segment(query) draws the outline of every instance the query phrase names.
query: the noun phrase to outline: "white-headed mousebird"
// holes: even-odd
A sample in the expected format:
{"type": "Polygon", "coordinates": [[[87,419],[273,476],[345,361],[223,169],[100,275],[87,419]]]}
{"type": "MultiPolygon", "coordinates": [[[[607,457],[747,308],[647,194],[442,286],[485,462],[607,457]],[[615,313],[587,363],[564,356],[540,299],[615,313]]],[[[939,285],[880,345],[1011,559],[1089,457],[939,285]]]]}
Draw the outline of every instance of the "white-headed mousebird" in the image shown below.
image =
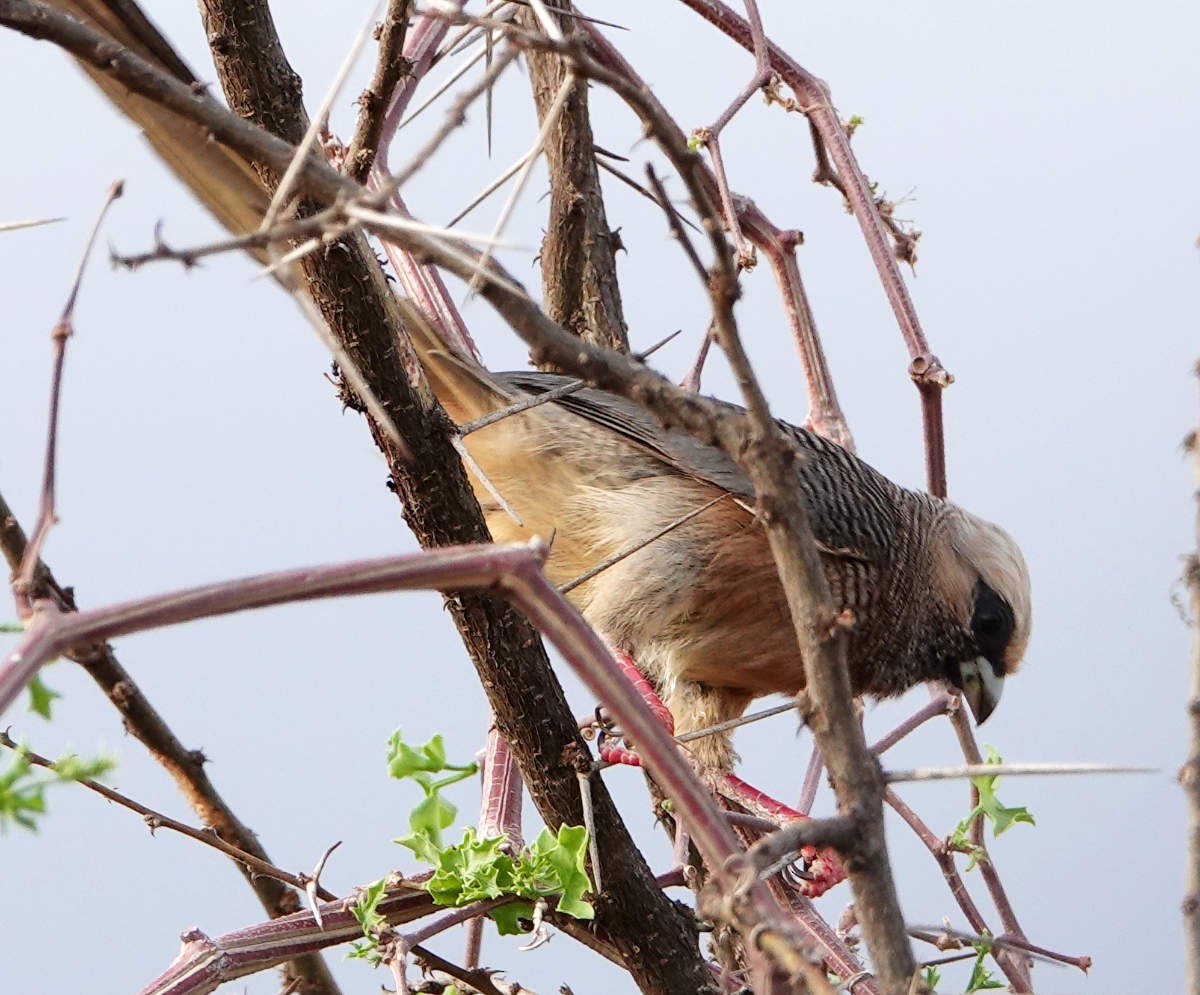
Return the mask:
{"type": "MultiPolygon", "coordinates": [[[[765,531],[755,519],[753,487],[744,472],[722,451],[678,430],[665,429],[635,403],[608,392],[583,388],[471,432],[464,441],[473,458],[520,520],[519,526],[477,478],[472,481],[496,542],[521,541],[536,535],[553,539],[547,570],[554,583],[565,584],[660,532],[665,534],[574,587],[567,595],[611,647],[629,653],[668,707],[680,734],[739,717],[754,698],[773,693],[794,694],[804,687],[805,675],[793,628],[765,531]],[[674,528],[667,527],[724,495],[715,504],[674,528]]],[[[1020,663],[1031,630],[1028,571],[1018,547],[1004,531],[948,502],[898,486],[838,445],[799,427],[780,423],[802,453],[795,470],[835,604],[849,621],[847,659],[854,693],[891,698],[924,681],[942,679],[961,690],[977,721],[985,721],[999,702],[1005,679],[1020,663]]],[[[452,356],[428,322],[413,313],[409,328],[433,390],[451,417],[462,424],[569,383],[566,377],[533,372],[489,373],[472,360],[452,356]]],[[[727,734],[698,739],[689,745],[700,762],[727,771],[734,760],[727,734]]]]}

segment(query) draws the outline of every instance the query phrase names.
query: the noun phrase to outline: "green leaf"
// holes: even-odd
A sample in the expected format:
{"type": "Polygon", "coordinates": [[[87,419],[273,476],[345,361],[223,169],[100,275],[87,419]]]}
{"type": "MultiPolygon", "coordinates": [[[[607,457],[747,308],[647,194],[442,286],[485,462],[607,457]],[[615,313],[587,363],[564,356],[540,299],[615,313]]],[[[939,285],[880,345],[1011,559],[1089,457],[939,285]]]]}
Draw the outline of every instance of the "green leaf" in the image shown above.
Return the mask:
{"type": "Polygon", "coordinates": [[[1006,984],[993,978],[985,963],[987,957],[991,951],[991,944],[985,940],[972,944],[976,951],[976,958],[972,967],[972,971],[965,990],[968,995],[977,991],[989,989],[1004,988],[1006,984]]]}
{"type": "MultiPolygon", "coordinates": [[[[1024,807],[1007,807],[1000,803],[995,791],[998,775],[985,775],[971,779],[979,793],[980,799],[977,809],[993,822],[993,834],[999,836],[1017,823],[1035,824],[1034,816],[1024,807]]],[[[999,764],[1003,762],[1002,757],[994,747],[987,745],[985,761],[990,764],[999,764]]]]}
{"type": "MultiPolygon", "coordinates": [[[[581,897],[592,887],[583,865],[587,850],[587,832],[581,827],[562,827],[557,835],[545,828],[527,851],[514,857],[503,849],[504,837],[479,838],[474,828],[465,829],[461,844],[444,848],[433,860],[436,869],[427,886],[436,904],[458,907],[476,901],[512,895],[532,899],[556,895],[558,910],[581,920],[594,918],[594,908],[581,897]]],[[[494,910],[492,914],[502,935],[523,932],[517,920],[530,918],[533,908],[527,903],[514,903],[494,910]]]]}
{"type": "Polygon", "coordinates": [[[502,849],[503,837],[478,839],[475,828],[466,828],[461,845],[448,847],[440,854],[435,872],[428,884],[428,889],[435,902],[442,905],[457,906],[480,900],[500,897],[514,892],[514,859],[502,849]]]}
{"type": "MultiPolygon", "coordinates": [[[[559,911],[579,919],[592,919],[595,911],[583,897],[592,887],[586,872],[587,834],[583,827],[561,827],[557,834],[545,828],[527,851],[514,856],[504,849],[504,837],[480,838],[475,828],[466,828],[460,844],[445,846],[442,833],[452,825],[458,810],[440,795],[441,789],[476,772],[477,764],[457,765],[447,763],[443,738],[438,734],[420,748],[405,743],[400,729],[389,738],[389,771],[394,777],[412,779],[421,785],[426,797],[410,812],[410,834],[394,841],[411,850],[416,857],[435,868],[426,888],[438,905],[459,907],[480,900],[512,896],[533,900],[554,895],[559,911]],[[450,772],[439,780],[433,776],[450,772]]],[[[534,910],[529,902],[511,902],[491,913],[501,934],[523,933],[519,920],[531,918],[534,910]]]]}
{"type": "Polygon", "coordinates": [[[935,991],[941,979],[941,972],[934,966],[927,966],[923,972],[923,979],[925,984],[931,991],[935,991]]]}
{"type": "Polygon", "coordinates": [[[389,739],[388,767],[390,776],[398,779],[413,777],[416,772],[437,772],[442,771],[445,758],[443,741],[441,735],[436,735],[424,746],[414,747],[404,742],[401,729],[397,729],[389,739]]]}
{"type": "Polygon", "coordinates": [[[591,883],[586,871],[588,835],[584,827],[561,826],[556,836],[545,827],[530,849],[530,858],[538,876],[548,882],[551,890],[542,894],[558,893],[558,910],[577,919],[594,919],[594,910],[591,904],[583,900],[582,895],[591,889],[591,883]]]}
{"type": "Polygon", "coordinates": [[[30,710],[47,720],[51,720],[51,703],[54,699],[61,698],[60,694],[49,687],[44,683],[39,675],[35,675],[28,685],[30,696],[30,710]]]}
{"type": "Polygon", "coordinates": [[[24,752],[18,749],[9,768],[0,774],[0,832],[6,833],[10,823],[33,832],[37,831],[36,817],[45,813],[44,787],[47,781],[36,773],[24,752]]]}
{"type": "Polygon", "coordinates": [[[442,798],[439,794],[434,793],[426,796],[410,813],[410,826],[414,831],[426,834],[440,849],[441,845],[441,831],[448,828],[452,825],[457,814],[456,806],[442,798]]]}
{"type": "Polygon", "coordinates": [[[442,831],[452,825],[457,812],[456,807],[442,798],[435,789],[410,811],[410,826],[412,833],[394,841],[408,848],[423,862],[436,865],[443,847],[442,831]]]}
{"type": "Polygon", "coordinates": [[[0,833],[7,832],[10,823],[31,831],[37,831],[37,818],[46,812],[45,789],[49,784],[70,783],[83,778],[97,778],[114,769],[115,762],[111,757],[101,756],[90,759],[69,755],[58,761],[54,770],[34,767],[22,748],[16,748],[11,766],[0,774],[0,833]]]}
{"type": "Polygon", "coordinates": [[[529,931],[528,922],[533,919],[533,903],[521,901],[514,901],[493,909],[489,914],[496,925],[499,935],[522,935],[529,931]]]}
{"type": "Polygon", "coordinates": [[[378,933],[387,926],[386,920],[378,911],[378,905],[386,893],[387,885],[386,879],[381,879],[363,888],[355,904],[351,907],[351,911],[362,928],[365,939],[354,943],[347,957],[353,959],[364,959],[376,966],[383,962],[378,949],[378,933]]]}
{"type": "Polygon", "coordinates": [[[396,779],[413,778],[426,785],[430,780],[419,775],[440,773],[446,770],[458,772],[447,784],[478,772],[477,764],[455,765],[447,763],[443,737],[439,734],[433,736],[427,744],[415,747],[403,741],[402,729],[397,729],[389,739],[388,765],[390,775],[396,779]]]}
{"type": "Polygon", "coordinates": [[[55,763],[54,773],[59,781],[77,781],[87,779],[98,779],[111,772],[116,766],[115,757],[100,755],[93,758],[82,758],[73,754],[67,754],[58,759],[55,763]]]}
{"type": "Polygon", "coordinates": [[[378,911],[378,905],[386,893],[386,879],[381,879],[365,887],[361,892],[356,903],[352,906],[351,911],[362,928],[365,935],[369,937],[375,932],[386,925],[386,920],[378,911]]]}
{"type": "MultiPolygon", "coordinates": [[[[1027,807],[1011,807],[1003,805],[997,796],[995,787],[1000,775],[982,775],[971,779],[979,795],[978,803],[967,816],[956,827],[950,838],[950,845],[971,855],[968,870],[972,869],[980,859],[985,859],[983,851],[970,842],[969,831],[976,819],[982,817],[992,822],[993,835],[997,837],[1019,823],[1036,824],[1034,817],[1027,807]]],[[[1004,761],[997,750],[990,745],[985,747],[985,763],[998,765],[1004,761]]]]}

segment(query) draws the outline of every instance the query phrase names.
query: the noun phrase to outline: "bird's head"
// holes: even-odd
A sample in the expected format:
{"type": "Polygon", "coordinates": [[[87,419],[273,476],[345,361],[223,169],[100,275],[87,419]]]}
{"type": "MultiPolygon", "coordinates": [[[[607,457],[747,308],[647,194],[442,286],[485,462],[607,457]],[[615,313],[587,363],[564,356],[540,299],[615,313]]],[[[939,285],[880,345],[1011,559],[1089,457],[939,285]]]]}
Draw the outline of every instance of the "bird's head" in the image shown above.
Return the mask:
{"type": "Polygon", "coordinates": [[[937,568],[942,593],[962,629],[960,643],[965,649],[947,664],[946,679],[961,691],[978,724],[991,714],[1000,700],[1005,678],[1018,668],[1028,643],[1031,627],[1031,600],[1029,574],[1023,557],[1014,540],[1003,530],[952,505],[946,505],[944,540],[937,568]]]}

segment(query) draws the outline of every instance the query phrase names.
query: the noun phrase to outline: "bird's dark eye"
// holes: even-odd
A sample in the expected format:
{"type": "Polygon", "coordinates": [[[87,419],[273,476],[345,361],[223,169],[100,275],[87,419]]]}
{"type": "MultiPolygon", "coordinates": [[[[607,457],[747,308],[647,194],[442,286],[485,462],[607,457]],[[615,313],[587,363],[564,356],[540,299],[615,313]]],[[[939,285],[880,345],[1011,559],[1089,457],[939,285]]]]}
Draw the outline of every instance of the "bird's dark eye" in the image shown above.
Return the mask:
{"type": "Polygon", "coordinates": [[[971,623],[972,634],[980,652],[994,663],[1000,663],[1008,643],[1011,638],[1015,624],[1012,610],[1008,603],[981,580],[976,583],[974,605],[971,623]]]}
{"type": "Polygon", "coordinates": [[[974,627],[977,634],[983,637],[993,637],[997,635],[1001,632],[1003,625],[1003,621],[999,615],[993,614],[986,614],[977,616],[974,622],[974,627]]]}

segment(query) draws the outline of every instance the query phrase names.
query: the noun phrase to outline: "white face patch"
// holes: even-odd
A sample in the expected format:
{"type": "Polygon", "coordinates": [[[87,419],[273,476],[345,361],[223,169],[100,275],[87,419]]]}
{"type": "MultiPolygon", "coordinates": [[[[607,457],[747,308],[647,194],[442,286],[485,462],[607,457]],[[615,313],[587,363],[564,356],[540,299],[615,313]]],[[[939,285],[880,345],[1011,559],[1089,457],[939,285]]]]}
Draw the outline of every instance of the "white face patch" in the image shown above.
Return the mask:
{"type": "Polygon", "coordinates": [[[1018,546],[1004,530],[951,504],[947,506],[950,544],[958,558],[965,564],[1009,605],[1013,614],[1013,631],[1004,659],[1006,671],[1013,672],[1023,656],[1031,632],[1031,596],[1028,569],[1018,546]]]}

